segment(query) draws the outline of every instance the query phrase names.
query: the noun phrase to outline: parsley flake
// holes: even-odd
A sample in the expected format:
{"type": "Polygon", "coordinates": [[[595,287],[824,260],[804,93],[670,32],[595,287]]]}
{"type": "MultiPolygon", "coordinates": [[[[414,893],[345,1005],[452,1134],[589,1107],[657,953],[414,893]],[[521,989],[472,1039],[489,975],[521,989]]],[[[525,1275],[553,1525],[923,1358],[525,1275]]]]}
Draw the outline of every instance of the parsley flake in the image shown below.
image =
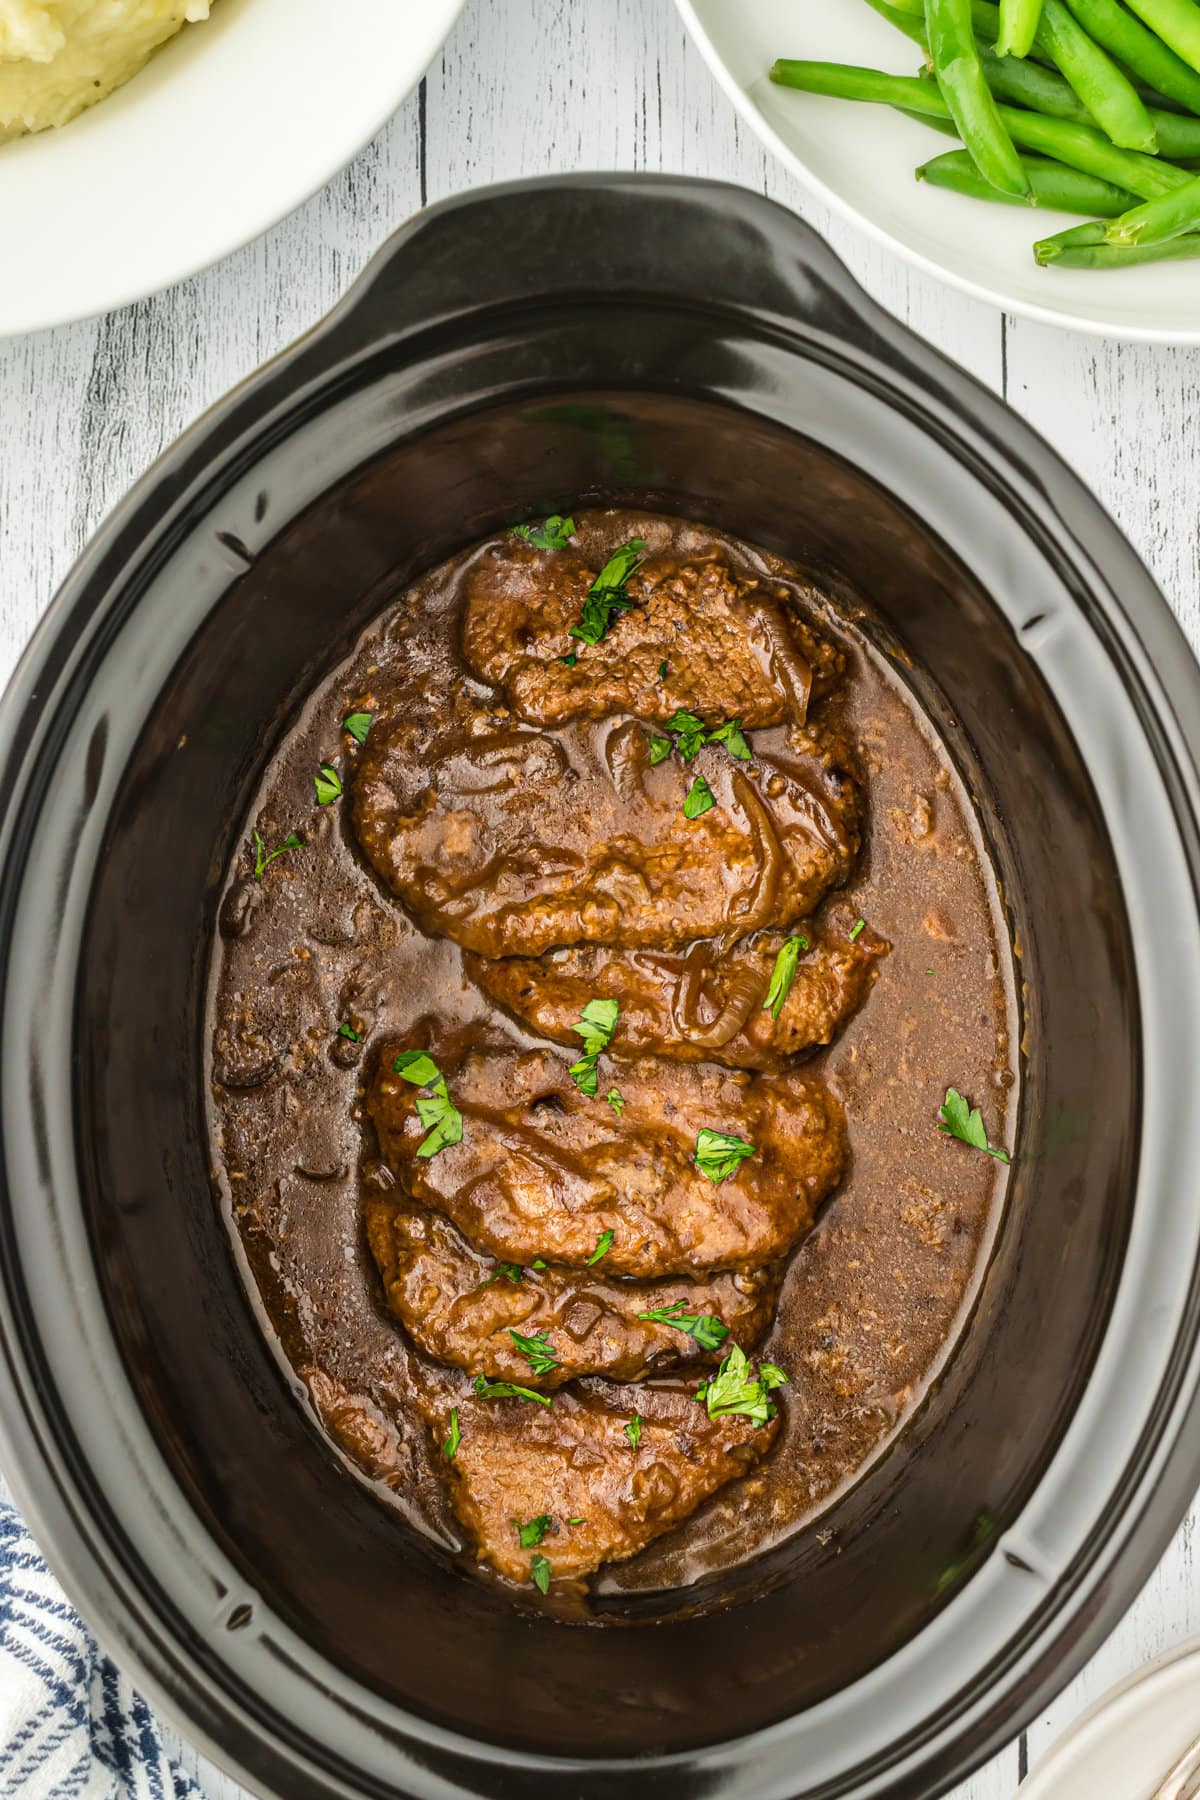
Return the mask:
{"type": "Polygon", "coordinates": [[[611,1088],[605,1096],[607,1102],[618,1117],[622,1115],[626,1104],[624,1098],[616,1088],[611,1088]]]}
{"type": "Polygon", "coordinates": [[[327,763],[321,765],[318,774],[313,777],[318,805],[328,805],[342,796],[343,788],[341,780],[334,766],[327,763]]]}
{"type": "Polygon", "coordinates": [[[583,1040],[583,1056],[570,1067],[569,1073],[582,1093],[593,1099],[598,1094],[598,1063],[600,1055],[611,1040],[619,1014],[618,1000],[593,998],[583,1007],[580,1018],[570,1029],[583,1040]]]}
{"type": "Polygon", "coordinates": [[[744,1160],[756,1154],[756,1147],[738,1136],[701,1127],[697,1135],[695,1161],[700,1172],[713,1182],[719,1184],[735,1171],[744,1160]]]}
{"type": "Polygon", "coordinates": [[[586,1266],[592,1266],[599,1262],[610,1250],[614,1241],[615,1233],[613,1229],[607,1229],[599,1235],[595,1249],[592,1254],[587,1260],[586,1266]]]}
{"type": "Polygon", "coordinates": [[[771,1011],[774,1019],[778,1019],[795,977],[800,954],[809,949],[809,941],[805,935],[796,935],[787,938],[777,953],[763,1009],[771,1011]]]}
{"type": "Polygon", "coordinates": [[[577,664],[578,658],[577,653],[573,652],[560,657],[558,660],[568,667],[573,667],[577,664]]]}
{"type": "Polygon", "coordinates": [[[716,805],[715,798],[704,776],[697,776],[684,800],[683,809],[684,816],[691,821],[698,818],[716,805]]]}
{"type": "Polygon", "coordinates": [[[639,1320],[670,1325],[692,1338],[703,1351],[716,1351],[729,1334],[729,1329],[718,1317],[689,1314],[684,1301],[680,1301],[671,1306],[637,1314],[639,1320]]]}
{"type": "Polygon", "coordinates": [[[461,1442],[462,1435],[460,1425],[458,1407],[451,1409],[449,1434],[442,1447],[444,1455],[450,1460],[454,1460],[461,1442]]]}
{"type": "Polygon", "coordinates": [[[544,1331],[532,1336],[527,1336],[509,1327],[509,1335],[517,1351],[529,1361],[532,1373],[536,1376],[545,1375],[559,1366],[558,1360],[552,1349],[547,1333],[544,1331]]]}
{"type": "Polygon", "coordinates": [[[541,1543],[553,1524],[552,1515],[545,1514],[535,1517],[523,1525],[517,1520],[512,1521],[518,1533],[520,1547],[524,1549],[533,1548],[541,1543]]]}
{"type": "Polygon", "coordinates": [[[768,1397],[771,1390],[789,1381],[789,1377],[773,1363],[760,1362],[757,1373],[753,1375],[745,1352],[735,1345],[726,1356],[713,1376],[697,1388],[695,1398],[704,1404],[711,1418],[736,1414],[748,1417],[757,1429],[766,1424],[777,1413],[777,1405],[768,1397]]]}
{"type": "Polygon", "coordinates": [[[722,744],[735,759],[743,761],[751,760],[751,750],[742,728],[740,719],[736,718],[723,724],[708,734],[708,741],[722,744]]]}
{"type": "Polygon", "coordinates": [[[514,1398],[548,1407],[553,1404],[552,1397],[514,1383],[501,1380],[493,1380],[479,1374],[474,1381],[474,1393],[483,1399],[514,1398]]]}
{"type": "Polygon", "coordinates": [[[463,1121],[461,1113],[450,1100],[446,1083],[433,1059],[423,1051],[402,1052],[394,1060],[393,1071],[412,1084],[430,1091],[417,1095],[416,1106],[418,1120],[428,1133],[415,1151],[419,1158],[430,1158],[446,1147],[460,1142],[463,1134],[463,1121]]]}
{"type": "Polygon", "coordinates": [[[511,535],[542,549],[563,549],[575,532],[575,522],[571,516],[551,515],[538,525],[526,524],[513,527],[511,535]]]}
{"type": "Polygon", "coordinates": [[[979,1108],[971,1108],[969,1102],[955,1090],[949,1088],[939,1112],[939,1131],[952,1136],[1006,1164],[1011,1160],[1006,1152],[990,1145],[979,1108]]]}
{"type": "Polygon", "coordinates": [[[361,1041],[361,1035],[349,1022],[344,1022],[338,1026],[338,1035],[356,1043],[361,1041]]]}
{"type": "MultiPolygon", "coordinates": [[[[706,744],[721,744],[736,760],[751,761],[752,751],[738,717],[710,729],[696,713],[678,708],[663,728],[672,737],[685,765],[690,764],[706,744]]],[[[652,765],[664,759],[671,752],[670,740],[655,736],[650,739],[652,765]]]]}
{"type": "Polygon", "coordinates": [[[642,1431],[642,1421],[640,1416],[635,1412],[623,1428],[624,1432],[631,1447],[635,1450],[639,1448],[642,1431]]]}
{"type": "Polygon", "coordinates": [[[364,711],[350,713],[343,721],[343,728],[355,741],[361,745],[365,744],[373,719],[373,713],[364,711]]]}
{"type": "Polygon", "coordinates": [[[548,1266],[545,1260],[539,1258],[535,1258],[530,1266],[537,1271],[543,1270],[548,1266]]]}
{"type": "Polygon", "coordinates": [[[658,675],[660,680],[666,678],[668,666],[665,660],[659,664],[658,675]]]}
{"type": "Polygon", "coordinates": [[[865,918],[859,917],[849,933],[850,941],[856,941],[858,937],[865,928],[865,918]]]}
{"type": "Polygon", "coordinates": [[[531,1558],[530,1567],[530,1577],[533,1583],[543,1595],[547,1595],[552,1573],[552,1566],[548,1558],[543,1554],[535,1552],[531,1558]]]}
{"type": "Polygon", "coordinates": [[[666,730],[676,738],[679,751],[685,764],[690,763],[708,740],[708,734],[702,720],[694,712],[678,709],[666,723],[666,730]]]}
{"type": "Polygon", "coordinates": [[[266,869],[270,863],[287,852],[304,846],[304,840],[296,833],[291,833],[280,846],[268,853],[260,833],[255,829],[252,833],[255,850],[254,875],[255,880],[261,882],[266,869]]]}
{"type": "Polygon", "coordinates": [[[524,1271],[522,1266],[514,1263],[500,1262],[489,1276],[472,1291],[479,1291],[491,1285],[503,1276],[507,1280],[515,1285],[520,1283],[523,1278],[524,1271]]]}
{"type": "Polygon", "coordinates": [[[626,593],[626,583],[640,565],[646,545],[644,540],[635,537],[618,549],[607,561],[590,588],[583,604],[580,623],[572,628],[569,635],[594,646],[602,641],[610,628],[614,614],[634,609],[636,604],[626,593]]]}

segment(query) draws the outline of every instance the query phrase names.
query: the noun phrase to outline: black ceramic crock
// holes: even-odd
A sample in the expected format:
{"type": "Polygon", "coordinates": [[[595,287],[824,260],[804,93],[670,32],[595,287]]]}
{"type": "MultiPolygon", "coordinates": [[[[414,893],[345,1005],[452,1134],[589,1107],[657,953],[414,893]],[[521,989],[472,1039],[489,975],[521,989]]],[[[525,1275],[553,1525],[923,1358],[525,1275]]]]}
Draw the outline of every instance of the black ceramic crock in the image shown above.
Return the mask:
{"type": "Polygon", "coordinates": [[[515,185],[431,209],[397,234],[326,323],[221,403],[170,449],[101,531],[59,596],[14,679],[0,716],[3,1184],[0,1212],[3,1464],[51,1562],[106,1645],[186,1732],[255,1789],[290,1800],[393,1795],[500,1800],[803,1800],[936,1794],[1018,1729],[1113,1626],[1168,1540],[1200,1476],[1197,1360],[1200,1112],[1190,1091],[1200,1024],[1196,765],[1200,682],[1181,635],[1137,558],[1071,472],[1005,406],[868,301],[818,237],[752,193],[672,178],[591,177],[515,185]],[[810,565],[845,596],[869,598],[898,671],[919,693],[969,780],[996,859],[1023,984],[1022,1089],[1010,1202],[977,1305],[946,1375],[911,1427],[825,1521],[749,1571],[725,1606],[690,1608],[664,1596],[601,1631],[521,1613],[410,1534],[322,1440],[254,1322],[210,1185],[202,1116],[202,999],[216,900],[256,779],[308,688],[369,617],[381,590],[505,522],[590,497],[643,503],[706,520],[810,565]]]}

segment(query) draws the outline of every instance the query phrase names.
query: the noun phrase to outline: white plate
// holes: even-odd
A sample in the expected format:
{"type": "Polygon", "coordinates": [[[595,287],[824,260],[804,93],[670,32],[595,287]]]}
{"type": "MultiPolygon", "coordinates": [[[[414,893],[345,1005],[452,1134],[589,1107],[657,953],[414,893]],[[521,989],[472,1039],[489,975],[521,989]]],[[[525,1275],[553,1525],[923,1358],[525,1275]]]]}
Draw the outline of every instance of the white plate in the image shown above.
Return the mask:
{"type": "Polygon", "coordinates": [[[835,60],[914,74],[921,53],[860,0],[676,0],[679,11],[718,80],[752,127],[813,193],[914,264],[1007,311],[1103,335],[1178,344],[1200,343],[1200,261],[1103,272],[1037,268],[1031,243],[1077,221],[1062,215],[971,200],[914,181],[915,166],[953,146],[950,140],[886,108],[788,91],[769,82],[766,71],[777,57],[835,60]]]}
{"type": "Polygon", "coordinates": [[[1086,1712],[1033,1770],[1020,1788],[1018,1800],[1148,1800],[1174,1761],[1200,1733],[1200,1640],[1192,1640],[1153,1662],[1110,1691],[1086,1712]]]}
{"type": "Polygon", "coordinates": [[[325,183],[374,135],[422,74],[462,8],[463,0],[215,0],[209,22],[187,26],[127,85],[67,126],[0,145],[0,335],[29,331],[107,310],[173,283],[224,256],[279,220],[325,183]]]}

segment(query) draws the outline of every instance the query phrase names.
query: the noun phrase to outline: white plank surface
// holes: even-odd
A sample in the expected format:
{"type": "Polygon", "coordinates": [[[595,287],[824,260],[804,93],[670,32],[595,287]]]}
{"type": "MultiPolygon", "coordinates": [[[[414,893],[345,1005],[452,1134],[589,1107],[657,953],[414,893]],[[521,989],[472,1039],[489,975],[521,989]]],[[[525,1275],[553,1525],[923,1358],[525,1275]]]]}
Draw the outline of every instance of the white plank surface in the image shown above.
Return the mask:
{"type": "MultiPolygon", "coordinates": [[[[371,146],[328,189],[265,238],[186,285],[99,321],[0,345],[0,676],[6,676],[58,583],[99,519],[178,431],[237,380],[323,314],[390,230],[423,202],[490,181],[568,168],[649,168],[721,176],[764,191],[795,207],[830,239],[865,286],[893,311],[1007,398],[1051,439],[1112,510],[1169,594],[1195,645],[1200,642],[1196,501],[1200,491],[1200,354],[1107,345],[1002,317],[906,269],[808,199],[769,159],[734,116],[689,45],[669,0],[473,0],[425,82],[371,146]]],[[[1028,1734],[957,1791],[955,1800],[1011,1800],[1020,1774],[1109,1683],[1200,1628],[1200,1593],[1194,1576],[1194,1513],[1133,1609],[1098,1657],[1028,1734]]],[[[234,1800],[241,1791],[217,1770],[200,1766],[211,1800],[234,1800]]],[[[180,1747],[186,1765],[197,1768],[195,1753],[180,1747]]]]}

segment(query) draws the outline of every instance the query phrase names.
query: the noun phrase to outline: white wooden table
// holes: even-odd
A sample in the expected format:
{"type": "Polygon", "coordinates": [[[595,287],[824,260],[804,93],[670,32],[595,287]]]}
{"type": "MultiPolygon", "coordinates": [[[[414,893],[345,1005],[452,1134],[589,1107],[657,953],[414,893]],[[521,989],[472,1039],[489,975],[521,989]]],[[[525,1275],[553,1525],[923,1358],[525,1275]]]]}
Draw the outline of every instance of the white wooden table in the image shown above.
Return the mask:
{"type": "MultiPolygon", "coordinates": [[[[911,272],[811,202],[746,133],[685,38],[670,0],[470,0],[457,28],[420,89],[340,179],[269,235],[195,280],[104,319],[0,345],[0,676],[6,676],[58,583],[101,517],[174,436],[227,388],[324,314],[391,229],[424,203],[478,184],[564,169],[664,169],[727,178],[778,197],[824,231],[858,277],[884,304],[1003,395],[1053,442],[1105,502],[1152,568],[1193,639],[1200,646],[1197,504],[1200,499],[1200,351],[1177,352],[1104,344],[1003,316],[911,272]]],[[[1088,1668],[1027,1734],[956,1792],[955,1800],[1010,1800],[1019,1778],[1075,1716],[1113,1681],[1200,1628],[1194,1569],[1195,1510],[1131,1612],[1088,1668]]],[[[202,1779],[213,1800],[233,1800],[242,1790],[201,1762],[202,1779]]],[[[196,1769],[196,1754],[181,1746],[183,1762],[196,1769]]]]}

